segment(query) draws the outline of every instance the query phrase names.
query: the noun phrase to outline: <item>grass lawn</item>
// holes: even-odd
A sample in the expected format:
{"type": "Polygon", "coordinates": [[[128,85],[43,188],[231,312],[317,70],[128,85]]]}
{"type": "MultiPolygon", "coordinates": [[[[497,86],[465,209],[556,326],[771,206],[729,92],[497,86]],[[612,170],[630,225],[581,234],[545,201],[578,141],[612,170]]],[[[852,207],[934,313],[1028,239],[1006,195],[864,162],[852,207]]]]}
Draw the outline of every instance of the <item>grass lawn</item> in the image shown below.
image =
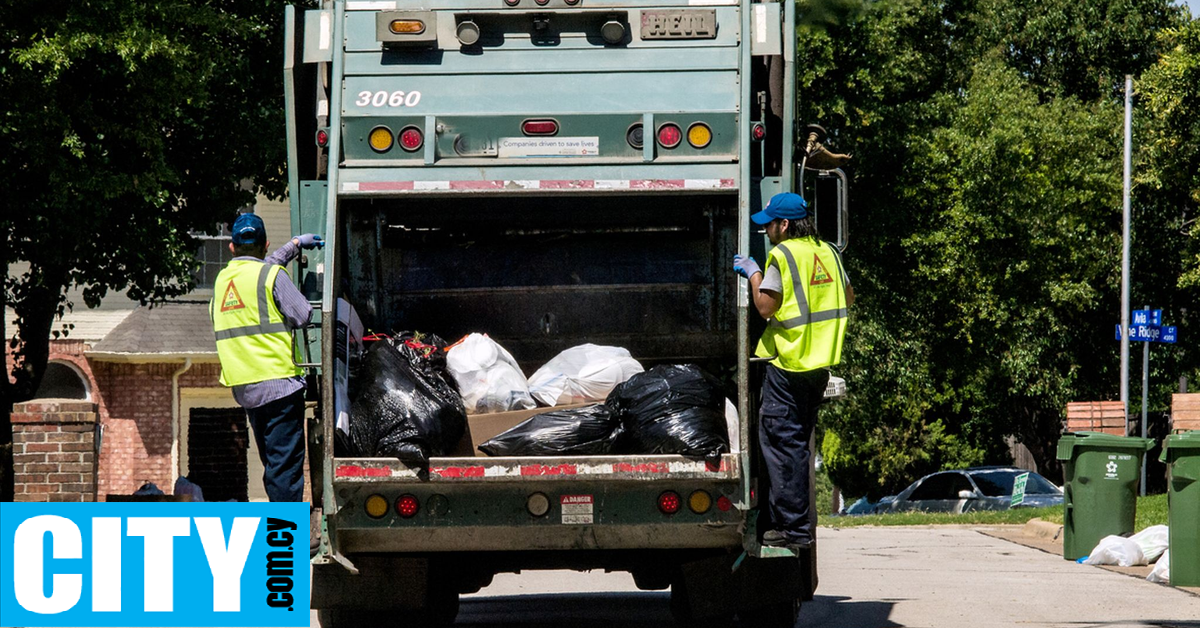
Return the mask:
{"type": "MultiPolygon", "coordinates": [[[[819,518],[819,526],[840,527],[898,525],[990,525],[1023,524],[1034,518],[1062,524],[1063,520],[1063,507],[1045,508],[1021,508],[1004,511],[985,511],[960,514],[914,512],[857,516],[833,516],[821,514],[819,518]]],[[[1167,496],[1163,494],[1138,498],[1136,532],[1153,525],[1167,524],[1167,496]]]]}

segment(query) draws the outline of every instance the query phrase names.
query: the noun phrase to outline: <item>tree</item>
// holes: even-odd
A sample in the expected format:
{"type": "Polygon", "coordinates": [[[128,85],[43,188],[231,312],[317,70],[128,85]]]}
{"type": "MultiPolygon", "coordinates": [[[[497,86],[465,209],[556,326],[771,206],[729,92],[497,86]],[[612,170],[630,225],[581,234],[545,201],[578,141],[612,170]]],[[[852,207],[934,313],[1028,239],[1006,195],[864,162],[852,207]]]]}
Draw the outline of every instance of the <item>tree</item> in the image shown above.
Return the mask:
{"type": "MultiPolygon", "coordinates": [[[[0,23],[0,88],[7,101],[0,118],[0,136],[7,149],[0,153],[0,182],[6,197],[0,258],[6,268],[19,261],[29,264],[24,274],[4,277],[3,304],[17,312],[16,331],[2,330],[16,354],[2,382],[0,444],[11,439],[10,404],[33,396],[44,372],[55,319],[77,304],[66,301],[68,288],[81,287],[85,306],[94,307],[112,290],[147,304],[191,291],[196,243],[189,234],[230,220],[237,209],[252,203],[256,191],[281,196],[285,185],[282,95],[282,1],[89,0],[66,3],[7,0],[0,23]]],[[[0,499],[11,498],[11,461],[0,485],[0,499]]]]}
{"type": "MultiPolygon", "coordinates": [[[[1109,331],[1119,318],[1120,226],[1120,90],[1124,74],[1146,72],[1171,45],[1158,36],[1182,23],[1183,14],[1164,0],[1081,3],[1067,0],[1021,5],[996,0],[890,1],[864,4],[854,20],[825,20],[819,29],[801,26],[798,36],[798,118],[837,130],[832,141],[840,151],[853,153],[853,244],[845,256],[858,294],[840,370],[850,383],[850,396],[823,414],[822,450],[832,478],[849,494],[881,495],[899,489],[920,475],[946,467],[1009,461],[1004,437],[1016,436],[1052,471],[1063,406],[1071,400],[1111,398],[1117,390],[1118,348],[1109,331]]],[[[1177,259],[1169,240],[1141,227],[1138,237],[1157,242],[1146,249],[1177,259]]],[[[1156,284],[1173,270],[1165,266],[1143,282],[1156,284]]],[[[1196,110],[1182,110],[1178,124],[1195,120],[1196,110]]],[[[1162,295],[1162,302],[1179,302],[1179,294],[1162,295]]]]}

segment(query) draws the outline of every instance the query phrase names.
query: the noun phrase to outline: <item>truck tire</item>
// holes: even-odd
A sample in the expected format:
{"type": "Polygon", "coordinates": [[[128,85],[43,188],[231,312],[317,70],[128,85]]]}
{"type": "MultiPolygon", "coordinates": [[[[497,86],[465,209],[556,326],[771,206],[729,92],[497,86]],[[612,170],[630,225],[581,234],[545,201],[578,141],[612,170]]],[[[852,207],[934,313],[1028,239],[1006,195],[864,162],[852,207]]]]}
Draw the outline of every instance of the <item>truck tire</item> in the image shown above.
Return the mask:
{"type": "Polygon", "coordinates": [[[789,602],[779,602],[765,605],[755,608],[740,609],[738,615],[744,625],[760,628],[794,628],[797,623],[801,602],[798,598],[789,602]]]}

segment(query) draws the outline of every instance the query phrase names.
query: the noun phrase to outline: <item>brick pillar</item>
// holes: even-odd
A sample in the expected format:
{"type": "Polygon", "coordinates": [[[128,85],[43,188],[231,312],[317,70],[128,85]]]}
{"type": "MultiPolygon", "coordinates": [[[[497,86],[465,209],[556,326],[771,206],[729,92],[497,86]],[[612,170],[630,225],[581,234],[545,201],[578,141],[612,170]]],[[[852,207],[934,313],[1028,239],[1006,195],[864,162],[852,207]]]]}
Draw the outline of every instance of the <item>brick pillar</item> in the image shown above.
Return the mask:
{"type": "Polygon", "coordinates": [[[12,413],[15,501],[58,501],[75,502],[96,500],[95,426],[98,420],[97,404],[91,402],[72,400],[47,400],[43,399],[14,404],[12,413]]]}

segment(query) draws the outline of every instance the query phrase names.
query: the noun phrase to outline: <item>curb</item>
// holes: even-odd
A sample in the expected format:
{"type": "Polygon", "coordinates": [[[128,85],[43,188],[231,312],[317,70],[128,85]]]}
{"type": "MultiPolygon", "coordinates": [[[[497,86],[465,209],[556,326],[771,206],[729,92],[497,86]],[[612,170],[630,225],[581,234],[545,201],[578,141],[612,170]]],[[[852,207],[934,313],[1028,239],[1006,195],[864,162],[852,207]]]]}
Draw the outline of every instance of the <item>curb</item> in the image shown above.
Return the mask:
{"type": "Polygon", "coordinates": [[[1023,529],[1023,533],[1027,536],[1052,540],[1059,540],[1064,526],[1035,518],[1027,522],[1023,529]]]}

